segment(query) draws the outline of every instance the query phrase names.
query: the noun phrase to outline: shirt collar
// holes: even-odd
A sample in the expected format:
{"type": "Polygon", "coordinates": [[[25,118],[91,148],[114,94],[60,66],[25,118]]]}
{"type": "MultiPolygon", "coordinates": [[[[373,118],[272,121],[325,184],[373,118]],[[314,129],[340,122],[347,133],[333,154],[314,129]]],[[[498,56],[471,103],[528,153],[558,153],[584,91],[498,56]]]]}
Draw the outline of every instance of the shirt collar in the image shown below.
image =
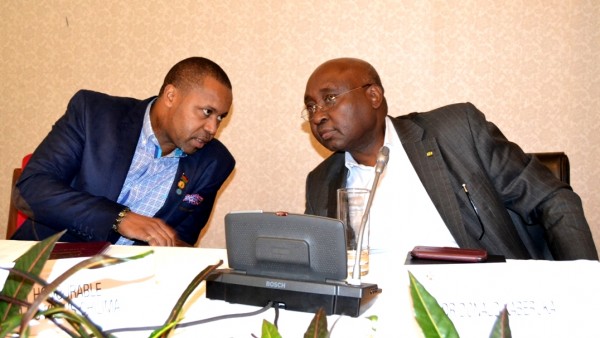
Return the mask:
{"type": "MultiPolygon", "coordinates": [[[[386,116],[385,132],[384,137],[384,146],[391,148],[399,143],[399,139],[396,133],[393,133],[394,129],[393,124],[389,116],[386,116]],[[392,132],[388,132],[391,130],[392,132]]],[[[345,166],[349,169],[355,167],[364,168],[362,169],[370,168],[374,168],[374,167],[363,165],[356,162],[356,161],[349,152],[345,152],[345,166]]]]}
{"type": "MultiPolygon", "coordinates": [[[[147,146],[150,141],[154,148],[154,158],[158,158],[162,157],[162,150],[153,130],[151,123],[150,115],[150,111],[152,106],[156,100],[155,97],[148,105],[146,109],[143,121],[142,132],[142,142],[143,146],[147,146]]],[[[178,158],[188,156],[180,148],[176,148],[174,151],[163,157],[174,157],[178,158]]]]}

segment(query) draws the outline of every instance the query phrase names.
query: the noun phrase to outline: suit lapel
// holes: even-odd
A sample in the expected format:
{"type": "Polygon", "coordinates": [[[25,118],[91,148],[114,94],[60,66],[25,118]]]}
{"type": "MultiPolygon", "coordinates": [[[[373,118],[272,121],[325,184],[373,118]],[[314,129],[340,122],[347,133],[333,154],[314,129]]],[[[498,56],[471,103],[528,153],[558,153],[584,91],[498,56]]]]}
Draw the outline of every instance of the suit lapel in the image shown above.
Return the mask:
{"type": "Polygon", "coordinates": [[[141,132],[143,124],[143,120],[147,106],[153,98],[140,102],[132,108],[129,114],[123,114],[117,128],[117,135],[118,144],[114,145],[119,148],[119,151],[115,152],[113,165],[110,167],[115,168],[111,174],[110,187],[110,194],[114,196],[115,200],[118,197],[123,186],[128,172],[132,162],[133,158],[141,132]]]}
{"type": "Polygon", "coordinates": [[[338,188],[342,188],[346,186],[346,179],[348,175],[348,170],[345,164],[345,158],[342,152],[340,158],[335,164],[337,164],[332,167],[333,171],[329,173],[332,178],[327,188],[327,194],[328,198],[327,205],[327,217],[337,218],[337,192],[338,188]]]}
{"type": "Polygon", "coordinates": [[[447,173],[446,165],[439,149],[435,138],[423,138],[424,130],[410,119],[411,115],[400,118],[392,118],[393,122],[403,146],[410,161],[433,203],[452,234],[458,242],[468,241],[468,236],[465,230],[460,210],[453,187],[447,173]]]}
{"type": "MultiPolygon", "coordinates": [[[[173,210],[172,205],[179,205],[181,200],[183,200],[193,183],[195,184],[196,178],[194,169],[192,166],[193,161],[191,161],[189,154],[188,156],[179,158],[178,167],[176,173],[176,179],[174,179],[164,204],[157,212],[155,216],[159,217],[173,210]]],[[[196,169],[202,171],[201,168],[197,168],[198,164],[196,161],[196,169]]]]}

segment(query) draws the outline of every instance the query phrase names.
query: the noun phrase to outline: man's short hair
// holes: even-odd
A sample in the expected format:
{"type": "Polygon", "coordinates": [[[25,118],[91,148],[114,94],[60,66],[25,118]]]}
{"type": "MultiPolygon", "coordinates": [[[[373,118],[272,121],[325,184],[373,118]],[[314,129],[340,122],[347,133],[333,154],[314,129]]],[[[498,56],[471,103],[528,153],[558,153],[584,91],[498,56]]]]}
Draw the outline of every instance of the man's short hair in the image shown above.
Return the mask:
{"type": "Polygon", "coordinates": [[[224,70],[216,63],[204,57],[190,57],[179,62],[170,69],[166,76],[159,92],[159,96],[162,94],[166,86],[171,84],[178,88],[186,90],[194,86],[200,85],[207,76],[210,76],[231,90],[232,86],[228,77],[224,70]]]}

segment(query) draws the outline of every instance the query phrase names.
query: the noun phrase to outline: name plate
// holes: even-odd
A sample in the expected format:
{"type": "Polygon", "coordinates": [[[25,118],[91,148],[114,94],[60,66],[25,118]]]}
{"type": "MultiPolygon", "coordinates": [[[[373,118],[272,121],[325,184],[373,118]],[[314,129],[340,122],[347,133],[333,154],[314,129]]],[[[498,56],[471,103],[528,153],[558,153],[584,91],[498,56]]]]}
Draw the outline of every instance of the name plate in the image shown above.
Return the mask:
{"type": "Polygon", "coordinates": [[[9,271],[5,269],[8,269],[13,268],[14,266],[14,262],[6,262],[0,261],[0,271],[0,290],[2,290],[6,281],[7,277],[8,279],[9,271]]]}
{"type": "MultiPolygon", "coordinates": [[[[162,306],[156,307],[157,288],[155,255],[151,254],[143,258],[126,262],[111,266],[94,269],[82,269],[63,282],[58,288],[62,295],[68,298],[96,324],[105,330],[109,329],[163,324],[171,308],[162,306]],[[152,312],[147,310],[153,308],[152,312]]],[[[50,282],[86,258],[70,258],[66,259],[49,260],[41,273],[41,277],[50,282]]],[[[54,324],[43,321],[34,327],[34,333],[55,328],[54,324]]],[[[43,292],[42,287],[35,285],[28,299],[31,301],[43,292]]],[[[69,305],[68,307],[75,310],[74,306],[69,305]]],[[[159,299],[163,304],[165,300],[159,299]]]]}
{"type": "Polygon", "coordinates": [[[583,337],[585,332],[593,332],[600,303],[600,294],[596,291],[600,281],[600,263],[595,261],[559,262],[537,261],[530,260],[478,265],[435,265],[411,266],[407,268],[435,298],[453,322],[462,338],[469,337],[485,337],[489,335],[499,313],[505,306],[509,314],[509,323],[513,337],[583,337]]]}

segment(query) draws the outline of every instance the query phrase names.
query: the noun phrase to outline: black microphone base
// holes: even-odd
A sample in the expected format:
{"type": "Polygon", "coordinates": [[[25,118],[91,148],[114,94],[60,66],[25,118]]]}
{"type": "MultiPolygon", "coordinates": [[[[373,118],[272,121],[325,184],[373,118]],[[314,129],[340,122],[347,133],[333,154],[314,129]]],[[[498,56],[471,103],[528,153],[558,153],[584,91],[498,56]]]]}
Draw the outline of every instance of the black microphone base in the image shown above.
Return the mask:
{"type": "Polygon", "coordinates": [[[209,274],[206,280],[206,297],[210,299],[221,300],[233,303],[264,307],[271,301],[281,308],[296,311],[315,313],[322,307],[328,315],[336,314],[357,317],[370,307],[375,300],[377,295],[383,291],[376,284],[364,283],[360,285],[351,285],[341,281],[314,282],[275,278],[262,276],[253,276],[227,269],[218,269],[209,274]]]}

